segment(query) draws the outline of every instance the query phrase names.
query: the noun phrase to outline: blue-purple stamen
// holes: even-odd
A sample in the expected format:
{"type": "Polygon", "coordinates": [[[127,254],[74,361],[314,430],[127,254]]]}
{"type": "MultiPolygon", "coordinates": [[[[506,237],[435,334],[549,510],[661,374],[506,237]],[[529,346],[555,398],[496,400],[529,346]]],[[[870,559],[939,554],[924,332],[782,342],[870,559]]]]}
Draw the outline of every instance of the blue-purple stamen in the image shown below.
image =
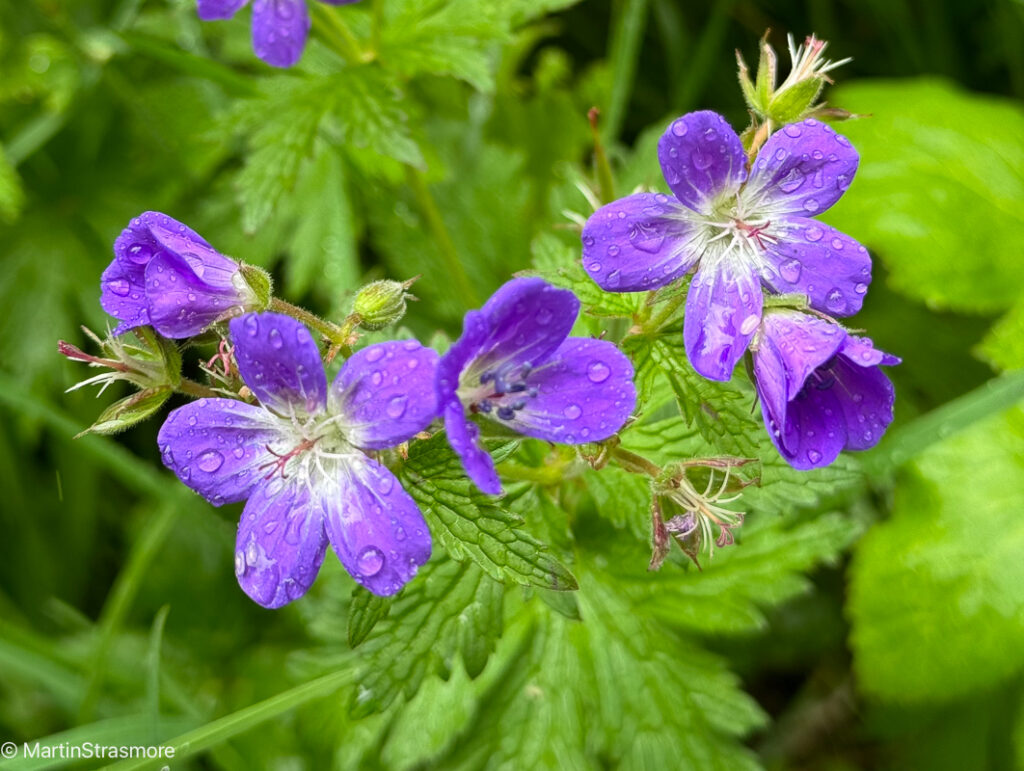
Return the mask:
{"type": "Polygon", "coordinates": [[[480,375],[480,384],[485,385],[493,382],[493,392],[470,406],[472,412],[493,413],[501,420],[513,420],[517,412],[525,408],[529,399],[537,396],[538,390],[527,383],[526,378],[532,371],[533,365],[528,362],[523,364],[511,363],[493,371],[486,371],[480,375]],[[513,402],[499,403],[501,399],[510,394],[520,395],[513,402]]]}

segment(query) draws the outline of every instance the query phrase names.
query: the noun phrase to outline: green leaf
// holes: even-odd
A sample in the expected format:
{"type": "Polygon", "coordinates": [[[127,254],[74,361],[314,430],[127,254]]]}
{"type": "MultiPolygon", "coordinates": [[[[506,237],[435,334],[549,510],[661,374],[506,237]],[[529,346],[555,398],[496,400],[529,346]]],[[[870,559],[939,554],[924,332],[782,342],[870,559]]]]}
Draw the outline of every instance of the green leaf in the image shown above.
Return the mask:
{"type": "MultiPolygon", "coordinates": [[[[501,505],[501,501],[479,493],[467,476],[458,458],[451,450],[444,434],[436,434],[431,439],[413,444],[408,459],[399,473],[406,489],[419,505],[435,535],[453,558],[460,561],[468,559],[480,566],[486,574],[497,581],[510,580],[516,583],[557,590],[577,589],[577,581],[566,568],[548,554],[541,542],[519,528],[521,518],[501,505]]],[[[493,451],[497,462],[510,452],[514,445],[507,444],[493,451]]]]}
{"type": "Polygon", "coordinates": [[[630,769],[655,768],[745,769],[758,767],[737,739],[764,721],[758,706],[739,689],[737,679],[727,672],[721,660],[676,634],[625,601],[612,576],[588,568],[579,596],[582,623],[570,620],[535,603],[515,615],[521,625],[533,613],[536,619],[525,636],[517,630],[505,636],[495,656],[506,665],[485,696],[465,734],[474,740],[455,743],[454,751],[440,765],[454,769],[480,768],[583,769],[603,767],[630,769]]]}
{"type": "Polygon", "coordinates": [[[7,158],[2,144],[0,144],[0,220],[10,223],[17,219],[23,207],[25,196],[19,175],[13,166],[7,158]]]}
{"type": "Polygon", "coordinates": [[[392,598],[378,596],[361,587],[356,587],[353,591],[349,609],[347,637],[349,646],[354,648],[360,645],[370,634],[379,621],[387,617],[393,602],[392,598]]]}
{"type": "Polygon", "coordinates": [[[889,270],[891,285],[903,293],[937,307],[970,312],[990,312],[1009,308],[1024,291],[1024,273],[1020,269],[1020,256],[1024,251],[1024,144],[1024,110],[1016,103],[990,96],[969,94],[945,82],[930,78],[852,83],[834,90],[832,102],[849,110],[873,115],[870,119],[846,122],[842,129],[862,155],[860,169],[850,190],[824,218],[877,252],[889,270]]]}
{"type": "Polygon", "coordinates": [[[470,677],[475,677],[482,671],[501,633],[504,587],[471,563],[461,563],[442,557],[434,558],[422,568],[416,581],[411,582],[393,602],[389,616],[381,621],[360,650],[364,664],[350,708],[353,716],[360,717],[384,710],[402,693],[409,700],[418,691],[427,673],[437,673],[447,680],[455,655],[461,658],[470,677]]]}
{"type": "Polygon", "coordinates": [[[976,349],[977,355],[988,362],[994,367],[1003,371],[1024,368],[1024,295],[1006,314],[994,324],[976,349]]]}
{"type": "Polygon", "coordinates": [[[852,643],[859,680],[867,692],[895,702],[940,702],[989,687],[1020,672],[1024,662],[1024,563],[1020,558],[1024,540],[1024,411],[1019,407],[986,420],[922,453],[909,469],[909,478],[897,491],[891,519],[875,527],[860,543],[853,563],[849,613],[853,621],[852,643]]]}

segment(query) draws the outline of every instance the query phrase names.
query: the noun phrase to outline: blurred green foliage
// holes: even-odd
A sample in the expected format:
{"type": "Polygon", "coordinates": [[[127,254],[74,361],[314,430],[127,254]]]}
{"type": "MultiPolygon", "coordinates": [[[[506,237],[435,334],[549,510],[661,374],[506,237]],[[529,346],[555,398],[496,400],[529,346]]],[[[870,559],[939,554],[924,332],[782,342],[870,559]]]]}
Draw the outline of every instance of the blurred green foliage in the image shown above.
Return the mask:
{"type": "MultiPolygon", "coordinates": [[[[246,20],[200,24],[192,0],[31,0],[0,4],[0,482],[0,740],[128,744],[173,741],[185,756],[171,768],[901,768],[1024,768],[1022,512],[1022,395],[1024,167],[1024,6],[1017,0],[713,0],[372,0],[340,9],[314,8],[314,34],[299,68],[273,72],[252,56],[246,20]],[[581,189],[596,187],[587,110],[596,104],[619,195],[641,185],[663,187],[653,146],[670,117],[707,107],[745,124],[732,49],[752,59],[767,27],[775,42],[816,31],[836,58],[854,57],[824,96],[831,104],[871,116],[841,126],[863,154],[857,182],[827,219],[872,248],[876,278],[858,323],[896,355],[897,422],[879,449],[806,475],[786,468],[765,439],[743,374],[727,385],[700,380],[682,356],[678,315],[647,339],[630,338],[646,417],[625,434],[626,447],[662,461],[734,453],[760,459],[761,486],[745,490],[742,540],[697,572],[677,551],[659,573],[648,573],[650,487],[620,469],[583,470],[536,442],[497,447],[512,484],[505,499],[469,498],[447,455],[422,442],[404,469],[435,533],[435,558],[393,603],[368,599],[330,559],[309,597],[276,613],[257,608],[236,588],[231,563],[238,506],[215,510],[180,486],[158,463],[155,420],[119,437],[72,438],[123,392],[61,394],[86,373],[55,355],[59,337],[86,346],[78,324],[105,329],[97,282],[118,232],[140,210],[160,209],[191,225],[220,250],[271,270],[284,297],[339,319],[363,282],[422,274],[403,334],[458,334],[460,317],[516,271],[531,269],[578,292],[588,310],[577,331],[623,336],[643,297],[600,294],[579,268],[576,220],[592,210],[581,189]],[[339,41],[330,18],[345,22],[352,39],[339,41]]],[[[0,769],[60,767],[12,760],[0,769]]]]}

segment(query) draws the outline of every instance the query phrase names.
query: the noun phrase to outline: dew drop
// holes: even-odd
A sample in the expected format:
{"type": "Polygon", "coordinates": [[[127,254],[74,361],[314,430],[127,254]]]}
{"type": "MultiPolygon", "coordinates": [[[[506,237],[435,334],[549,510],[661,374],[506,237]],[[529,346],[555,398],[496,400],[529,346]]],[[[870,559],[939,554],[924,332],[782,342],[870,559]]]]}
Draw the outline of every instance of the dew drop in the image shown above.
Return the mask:
{"type": "Polygon", "coordinates": [[[817,226],[811,226],[806,229],[804,233],[805,239],[809,242],[817,242],[823,237],[824,233],[823,229],[817,226]]]}
{"type": "Polygon", "coordinates": [[[241,446],[236,446],[232,451],[232,453],[236,459],[242,459],[245,454],[245,448],[241,446]]]}
{"type": "Polygon", "coordinates": [[[124,279],[115,279],[107,283],[107,288],[114,294],[121,297],[127,296],[130,290],[130,286],[128,281],[124,279]]]}
{"type": "Polygon", "coordinates": [[[784,127],[784,133],[788,136],[794,138],[800,137],[802,135],[802,131],[801,127],[797,124],[789,124],[784,127]]]}
{"type": "Polygon", "coordinates": [[[271,329],[268,336],[270,344],[274,349],[279,350],[282,348],[284,343],[281,335],[278,329],[271,329]]]}
{"type": "Polygon", "coordinates": [[[702,171],[707,170],[713,164],[713,158],[710,153],[704,152],[700,149],[696,149],[691,154],[691,160],[695,169],[702,171]]]}
{"type": "Polygon", "coordinates": [[[826,306],[832,311],[837,312],[842,310],[845,306],[845,301],[842,293],[838,288],[834,288],[826,295],[826,306]]]}
{"type": "Polygon", "coordinates": [[[672,123],[671,128],[673,134],[678,137],[682,137],[686,135],[687,131],[687,124],[680,118],[672,123]]]}
{"type": "Polygon", "coordinates": [[[796,283],[799,279],[802,272],[802,265],[798,260],[793,259],[780,266],[780,273],[783,279],[790,283],[796,283]]]}
{"type": "Polygon", "coordinates": [[[259,325],[257,317],[254,315],[250,315],[245,318],[244,325],[246,332],[252,337],[256,337],[259,333],[259,325]]]}
{"type": "Polygon", "coordinates": [[[255,541],[250,541],[245,550],[245,561],[249,566],[255,565],[258,560],[259,554],[257,545],[255,541]]]}
{"type": "Polygon", "coordinates": [[[383,357],[385,352],[383,346],[375,346],[366,350],[366,360],[369,362],[374,362],[378,361],[383,357]]]}
{"type": "Polygon", "coordinates": [[[536,315],[536,319],[537,323],[543,326],[549,324],[552,318],[552,312],[547,308],[541,308],[536,315]]]}
{"type": "Polygon", "coordinates": [[[382,371],[378,370],[372,373],[371,378],[371,383],[375,386],[379,386],[383,381],[384,376],[382,371]]]}
{"type": "Polygon", "coordinates": [[[740,333],[744,335],[751,334],[757,327],[760,320],[758,316],[754,314],[752,314],[745,318],[740,327],[740,333]]]}
{"type": "Polygon", "coordinates": [[[613,244],[608,247],[607,254],[610,257],[614,257],[618,255],[620,250],[618,246],[613,244]]]}
{"type": "Polygon", "coordinates": [[[842,240],[838,238],[833,238],[831,242],[831,247],[837,250],[842,250],[844,247],[842,240]]]}
{"type": "Polygon", "coordinates": [[[604,382],[610,377],[611,371],[609,367],[603,362],[596,360],[590,363],[587,368],[587,375],[589,380],[596,384],[604,382]]]}
{"type": "Polygon", "coordinates": [[[805,179],[804,173],[799,169],[794,167],[786,174],[784,178],[779,181],[778,185],[781,191],[788,194],[793,192],[800,188],[804,183],[805,179]]]}
{"type": "Polygon", "coordinates": [[[388,475],[384,475],[377,478],[377,490],[382,495],[386,495],[390,494],[394,486],[394,480],[392,476],[388,475]]]}
{"type": "Polygon", "coordinates": [[[807,453],[807,459],[813,464],[818,463],[822,458],[821,453],[816,450],[809,450],[807,453]]]}
{"type": "Polygon", "coordinates": [[[564,408],[563,413],[565,417],[574,420],[579,418],[582,413],[582,409],[577,404],[570,404],[564,408]]]}
{"type": "Polygon", "coordinates": [[[601,272],[602,268],[602,264],[598,262],[593,262],[587,268],[590,273],[597,273],[601,272]]]}
{"type": "Polygon", "coordinates": [[[242,576],[246,572],[247,566],[245,557],[242,551],[240,550],[235,552],[235,570],[236,576],[242,576]]]}
{"type": "Polygon", "coordinates": [[[803,203],[803,207],[806,211],[810,212],[814,212],[818,210],[820,206],[817,200],[813,198],[806,198],[803,203]]]}
{"type": "Polygon", "coordinates": [[[864,283],[857,283],[854,288],[855,292],[862,295],[866,293],[868,289],[868,285],[864,283]]]}
{"type": "Polygon", "coordinates": [[[401,418],[405,413],[407,405],[408,399],[407,395],[398,395],[391,398],[388,403],[386,409],[387,415],[393,419],[401,418]]]}
{"type": "Polygon", "coordinates": [[[127,253],[130,260],[137,264],[146,264],[152,257],[152,249],[145,244],[135,243],[130,246],[127,253]]]}
{"type": "Polygon", "coordinates": [[[210,450],[200,455],[197,460],[197,464],[200,469],[208,473],[212,473],[216,471],[223,465],[224,459],[223,455],[219,452],[215,450],[210,450]]]}
{"type": "Polygon", "coordinates": [[[384,565],[385,559],[383,552],[375,547],[371,546],[364,548],[357,558],[357,569],[361,575],[368,578],[375,576],[380,573],[384,565]]]}

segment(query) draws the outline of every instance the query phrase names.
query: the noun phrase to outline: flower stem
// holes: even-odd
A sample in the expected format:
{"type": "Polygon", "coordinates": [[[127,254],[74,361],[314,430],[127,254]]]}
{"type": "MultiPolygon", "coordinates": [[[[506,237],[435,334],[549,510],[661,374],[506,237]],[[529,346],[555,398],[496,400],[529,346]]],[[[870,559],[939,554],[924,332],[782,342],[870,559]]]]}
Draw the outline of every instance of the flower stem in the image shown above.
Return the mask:
{"type": "Polygon", "coordinates": [[[312,6],[315,29],[325,44],[337,53],[350,64],[358,64],[368,61],[376,55],[372,52],[368,54],[362,51],[358,41],[353,34],[336,9],[317,3],[312,6]]]}
{"type": "Polygon", "coordinates": [[[656,333],[672,316],[686,300],[686,293],[679,292],[665,302],[665,306],[662,310],[647,321],[644,325],[645,332],[656,333]]]}
{"type": "Polygon", "coordinates": [[[325,338],[333,344],[343,345],[347,344],[348,336],[343,329],[332,323],[323,319],[300,307],[275,297],[271,299],[270,309],[289,316],[316,330],[325,338]]]}
{"type": "Polygon", "coordinates": [[[660,476],[662,472],[661,468],[649,460],[620,446],[616,446],[611,452],[611,455],[616,461],[620,467],[629,472],[649,475],[653,478],[660,476]]]}
{"type": "Polygon", "coordinates": [[[177,387],[178,391],[185,394],[199,398],[224,398],[222,394],[208,387],[187,378],[182,377],[180,382],[177,387]]]}
{"type": "Polygon", "coordinates": [[[439,210],[421,171],[407,164],[406,169],[406,179],[414,194],[431,233],[441,254],[445,269],[453,279],[456,285],[456,290],[465,300],[467,305],[475,306],[480,304],[480,298],[463,265],[460,260],[455,246],[449,234],[439,210]]]}

